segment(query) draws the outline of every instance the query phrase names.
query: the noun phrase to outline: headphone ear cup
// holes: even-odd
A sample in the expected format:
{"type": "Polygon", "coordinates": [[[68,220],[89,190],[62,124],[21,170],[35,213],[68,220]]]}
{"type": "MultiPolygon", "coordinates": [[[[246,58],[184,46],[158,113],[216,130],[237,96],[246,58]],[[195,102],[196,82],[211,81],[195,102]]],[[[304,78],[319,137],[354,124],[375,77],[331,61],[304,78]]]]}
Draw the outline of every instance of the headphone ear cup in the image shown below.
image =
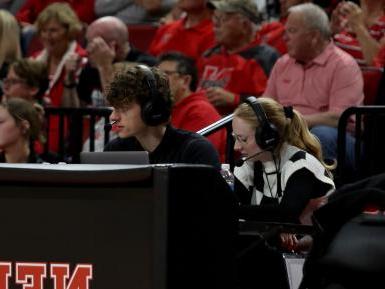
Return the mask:
{"type": "Polygon", "coordinates": [[[150,101],[147,101],[143,103],[141,107],[141,117],[144,123],[148,125],[152,125],[149,123],[152,123],[151,118],[152,112],[152,106],[150,101]]]}
{"type": "Polygon", "coordinates": [[[144,123],[150,126],[155,126],[160,124],[168,120],[171,114],[171,106],[160,95],[158,95],[158,96],[145,102],[141,107],[141,116],[144,123]]]}
{"type": "Polygon", "coordinates": [[[269,121],[263,108],[258,99],[253,96],[249,96],[245,101],[253,110],[258,120],[260,125],[256,128],[255,135],[255,140],[258,146],[263,150],[274,150],[279,142],[279,134],[277,129],[274,124],[269,121]]]}
{"type": "Polygon", "coordinates": [[[278,131],[275,126],[275,125],[269,122],[264,125],[259,131],[259,138],[257,143],[261,149],[266,150],[274,150],[278,144],[279,142],[279,136],[278,131]]]}
{"type": "Polygon", "coordinates": [[[164,99],[159,93],[157,89],[157,82],[154,74],[148,66],[142,65],[137,65],[138,69],[140,69],[144,74],[144,81],[149,91],[149,95],[147,99],[142,102],[141,107],[141,117],[143,121],[146,125],[152,126],[156,126],[168,120],[171,114],[171,102],[164,99]]]}

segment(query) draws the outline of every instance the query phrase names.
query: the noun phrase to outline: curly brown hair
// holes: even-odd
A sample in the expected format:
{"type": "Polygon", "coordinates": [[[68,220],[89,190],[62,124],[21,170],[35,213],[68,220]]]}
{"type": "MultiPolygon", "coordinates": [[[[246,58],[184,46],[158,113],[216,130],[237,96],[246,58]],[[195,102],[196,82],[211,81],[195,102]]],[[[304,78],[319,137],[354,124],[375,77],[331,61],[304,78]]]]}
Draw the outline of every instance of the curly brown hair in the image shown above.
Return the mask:
{"type": "MultiPolygon", "coordinates": [[[[134,102],[142,106],[151,96],[150,88],[147,81],[145,72],[138,66],[135,66],[131,63],[119,63],[114,66],[115,70],[114,76],[107,90],[106,98],[110,105],[116,108],[123,108],[128,106],[134,102]]],[[[150,68],[155,78],[156,84],[155,90],[157,91],[157,95],[164,98],[167,104],[172,105],[172,99],[167,76],[157,68],[150,68]]]]}

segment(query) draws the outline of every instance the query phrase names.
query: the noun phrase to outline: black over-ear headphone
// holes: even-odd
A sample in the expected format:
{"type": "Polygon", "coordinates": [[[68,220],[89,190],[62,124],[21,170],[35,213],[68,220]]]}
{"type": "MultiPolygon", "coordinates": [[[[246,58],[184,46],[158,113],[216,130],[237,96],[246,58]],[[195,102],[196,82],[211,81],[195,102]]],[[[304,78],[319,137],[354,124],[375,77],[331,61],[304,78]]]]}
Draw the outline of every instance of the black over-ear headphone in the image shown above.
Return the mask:
{"type": "Polygon", "coordinates": [[[248,104],[253,110],[256,115],[260,125],[256,129],[255,136],[255,140],[259,147],[263,150],[274,150],[279,142],[279,134],[277,129],[275,125],[269,121],[265,112],[261,104],[256,97],[252,96],[246,98],[244,102],[248,104]]]}
{"type": "Polygon", "coordinates": [[[144,65],[137,65],[136,67],[145,75],[144,80],[149,91],[149,96],[141,104],[141,116],[144,123],[150,126],[156,126],[168,120],[170,116],[171,112],[171,101],[168,101],[158,93],[156,79],[154,74],[148,66],[144,65]]]}

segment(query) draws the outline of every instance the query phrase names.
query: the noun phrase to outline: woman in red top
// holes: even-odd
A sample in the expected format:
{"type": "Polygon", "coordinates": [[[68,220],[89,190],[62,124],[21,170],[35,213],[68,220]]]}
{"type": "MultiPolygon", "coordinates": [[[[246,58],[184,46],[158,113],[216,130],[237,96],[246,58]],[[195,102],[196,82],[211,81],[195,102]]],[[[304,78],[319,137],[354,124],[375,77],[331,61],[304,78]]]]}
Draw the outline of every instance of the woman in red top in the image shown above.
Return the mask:
{"type": "Polygon", "coordinates": [[[75,95],[63,97],[64,87],[74,86],[76,80],[76,76],[80,74],[81,69],[87,61],[86,52],[75,40],[78,35],[82,30],[82,26],[78,18],[75,13],[67,3],[55,3],[50,5],[39,14],[36,24],[41,41],[45,49],[38,52],[33,58],[45,62],[47,66],[49,81],[50,81],[48,90],[46,92],[45,105],[60,106],[79,106],[79,101],[75,95]],[[74,61],[77,65],[72,65],[74,61]]]}
{"type": "MultiPolygon", "coordinates": [[[[37,29],[43,45],[44,49],[38,52],[33,58],[45,62],[47,66],[49,85],[43,100],[43,106],[53,106],[80,107],[80,102],[78,96],[74,91],[77,79],[82,69],[87,61],[86,52],[75,40],[82,29],[82,25],[75,13],[67,3],[53,3],[43,10],[39,15],[36,22],[37,29]]],[[[49,128],[50,134],[48,139],[50,151],[58,151],[58,127],[59,129],[58,119],[52,119],[49,128]]]]}

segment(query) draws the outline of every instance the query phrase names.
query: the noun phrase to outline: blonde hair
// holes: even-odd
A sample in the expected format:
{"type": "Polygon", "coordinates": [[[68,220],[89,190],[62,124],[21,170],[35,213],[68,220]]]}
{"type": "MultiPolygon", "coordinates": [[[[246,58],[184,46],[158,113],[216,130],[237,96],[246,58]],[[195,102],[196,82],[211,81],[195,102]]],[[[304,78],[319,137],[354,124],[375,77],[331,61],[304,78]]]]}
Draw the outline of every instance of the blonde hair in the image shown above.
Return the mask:
{"type": "MultiPolygon", "coordinates": [[[[267,120],[276,127],[279,137],[279,141],[274,153],[278,153],[281,149],[284,142],[286,142],[303,150],[313,155],[328,169],[332,169],[335,167],[326,165],[323,160],[321,146],[319,140],[309,130],[307,124],[300,113],[293,109],[293,112],[289,119],[285,114],[284,107],[271,98],[259,97],[258,102],[262,107],[266,114],[267,120]]],[[[260,125],[257,117],[252,107],[248,103],[243,103],[238,106],[234,112],[234,116],[242,119],[252,126],[251,127],[255,129],[260,125]]]]}
{"type": "Polygon", "coordinates": [[[68,3],[57,2],[49,5],[39,14],[35,24],[39,33],[40,33],[46,24],[51,20],[56,20],[67,29],[67,33],[70,39],[74,40],[82,30],[82,24],[76,14],[68,3]]]}
{"type": "Polygon", "coordinates": [[[7,11],[1,9],[0,12],[0,68],[5,62],[9,63],[21,58],[20,37],[20,29],[19,25],[17,21],[13,15],[7,11]]]}

